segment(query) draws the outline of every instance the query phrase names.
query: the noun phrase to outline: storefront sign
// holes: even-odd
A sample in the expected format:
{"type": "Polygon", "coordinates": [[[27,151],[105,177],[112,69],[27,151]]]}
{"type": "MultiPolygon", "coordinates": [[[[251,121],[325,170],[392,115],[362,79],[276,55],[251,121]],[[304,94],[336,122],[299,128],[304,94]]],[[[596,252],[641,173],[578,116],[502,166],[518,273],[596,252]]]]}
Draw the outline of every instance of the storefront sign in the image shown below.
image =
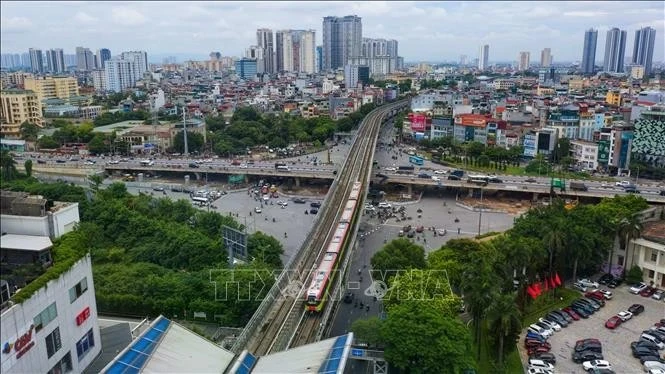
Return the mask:
{"type": "MultiPolygon", "coordinates": [[[[34,325],[32,325],[27,329],[29,330],[16,338],[4,343],[2,347],[3,359],[3,368],[6,367],[4,362],[8,359],[12,358],[12,353],[15,353],[15,360],[19,359],[24,355],[33,347],[35,343],[33,337],[34,325]]],[[[13,362],[10,366],[9,367],[13,366],[13,362]]]]}
{"type": "Polygon", "coordinates": [[[82,324],[89,318],[90,314],[90,309],[91,308],[87,307],[85,309],[76,316],[76,322],[77,326],[80,326],[82,324]]]}

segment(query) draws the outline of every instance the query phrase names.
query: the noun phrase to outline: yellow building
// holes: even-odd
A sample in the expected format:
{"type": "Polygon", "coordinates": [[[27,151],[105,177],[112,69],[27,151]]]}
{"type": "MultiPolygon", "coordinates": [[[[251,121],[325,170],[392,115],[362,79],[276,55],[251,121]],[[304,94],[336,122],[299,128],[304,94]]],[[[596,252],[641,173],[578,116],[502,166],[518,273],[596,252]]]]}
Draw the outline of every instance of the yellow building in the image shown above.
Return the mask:
{"type": "Polygon", "coordinates": [[[619,91],[608,91],[606,95],[606,103],[615,106],[620,106],[621,104],[621,95],[619,91]]]}
{"type": "Polygon", "coordinates": [[[39,102],[43,104],[43,100],[56,98],[66,100],[73,96],[79,96],[79,88],[76,78],[72,77],[33,77],[24,79],[24,88],[27,90],[32,90],[37,94],[39,102]]]}
{"type": "Polygon", "coordinates": [[[630,74],[631,78],[639,80],[644,78],[645,70],[643,66],[639,65],[635,65],[631,67],[630,74]]]}
{"type": "Polygon", "coordinates": [[[538,86],[536,91],[536,95],[539,96],[548,96],[553,95],[555,94],[555,90],[551,87],[544,87],[538,86]]]}
{"type": "Polygon", "coordinates": [[[26,121],[41,126],[43,125],[43,120],[41,107],[37,96],[33,91],[10,89],[0,91],[0,135],[10,137],[18,138],[20,134],[20,125],[26,121]]]}

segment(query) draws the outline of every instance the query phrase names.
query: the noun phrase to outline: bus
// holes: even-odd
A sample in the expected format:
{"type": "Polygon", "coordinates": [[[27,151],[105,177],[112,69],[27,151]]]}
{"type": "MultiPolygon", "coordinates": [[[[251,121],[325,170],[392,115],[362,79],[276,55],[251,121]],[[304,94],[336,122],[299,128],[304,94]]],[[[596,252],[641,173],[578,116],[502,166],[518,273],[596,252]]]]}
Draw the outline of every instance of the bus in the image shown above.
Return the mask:
{"type": "Polygon", "coordinates": [[[196,196],[192,197],[192,200],[195,205],[204,206],[208,205],[209,203],[209,202],[208,198],[204,197],[203,197],[196,196]]]}
{"type": "Polygon", "coordinates": [[[485,175],[475,175],[469,174],[471,175],[468,175],[467,183],[477,184],[479,185],[486,186],[489,182],[489,177],[485,175]]]}
{"type": "Polygon", "coordinates": [[[424,161],[422,157],[418,157],[418,156],[413,155],[409,157],[409,162],[416,165],[423,165],[424,163],[424,161]]]}

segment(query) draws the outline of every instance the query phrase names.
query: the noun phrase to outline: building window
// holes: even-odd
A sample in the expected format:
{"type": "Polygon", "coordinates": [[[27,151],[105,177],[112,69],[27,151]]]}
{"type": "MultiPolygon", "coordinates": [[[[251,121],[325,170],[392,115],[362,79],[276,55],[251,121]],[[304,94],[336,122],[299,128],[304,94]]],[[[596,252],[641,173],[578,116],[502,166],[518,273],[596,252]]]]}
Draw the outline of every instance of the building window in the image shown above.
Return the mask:
{"type": "Polygon", "coordinates": [[[652,279],[655,277],[655,271],[653,270],[648,270],[648,277],[652,279]]]}
{"type": "Polygon", "coordinates": [[[61,340],[58,326],[56,329],[54,330],[45,338],[47,350],[47,355],[49,359],[61,348],[61,340]]]}
{"type": "Polygon", "coordinates": [[[77,353],[79,362],[83,359],[88,352],[94,347],[94,338],[93,331],[91,328],[84,337],[79,340],[76,344],[77,353]]]}
{"type": "Polygon", "coordinates": [[[69,290],[70,302],[71,303],[72,303],[77,299],[88,289],[87,284],[87,279],[85,276],[82,280],[69,290]]]}
{"type": "Polygon", "coordinates": [[[652,262],[656,262],[657,260],[658,255],[657,250],[652,250],[651,253],[651,260],[652,262]]]}
{"type": "Polygon", "coordinates": [[[57,316],[57,310],[55,302],[46,308],[38,315],[34,319],[35,331],[37,332],[47,325],[50,321],[54,320],[57,316]]]}
{"type": "Polygon", "coordinates": [[[53,368],[46,373],[48,374],[57,374],[68,373],[72,371],[73,369],[71,358],[71,354],[72,353],[68,352],[67,353],[59,362],[55,364],[53,368]]]}
{"type": "Polygon", "coordinates": [[[624,266],[624,256],[618,255],[617,260],[617,264],[620,266],[624,266]]]}

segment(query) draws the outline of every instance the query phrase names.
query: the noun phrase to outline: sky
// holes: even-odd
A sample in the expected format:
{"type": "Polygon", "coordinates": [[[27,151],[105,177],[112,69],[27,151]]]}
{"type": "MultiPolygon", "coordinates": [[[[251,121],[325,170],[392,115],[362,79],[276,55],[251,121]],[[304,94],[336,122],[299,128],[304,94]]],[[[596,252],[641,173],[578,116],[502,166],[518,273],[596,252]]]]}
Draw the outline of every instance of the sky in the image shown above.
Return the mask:
{"type": "Polygon", "coordinates": [[[657,29],[653,61],[664,61],[665,5],[663,1],[562,2],[524,1],[502,2],[402,2],[383,1],[361,2],[230,2],[150,1],[140,2],[4,1],[0,3],[0,50],[4,53],[24,53],[31,47],[44,49],[63,48],[66,54],[73,54],[76,46],[88,47],[94,52],[100,48],[109,48],[113,55],[130,50],[146,50],[151,62],[160,62],[163,57],[173,55],[181,62],[186,58],[206,60],[211,51],[218,51],[227,56],[240,56],[249,45],[256,44],[256,28],[289,29],[316,29],[317,46],[322,43],[322,20],[324,16],[356,15],[362,18],[363,37],[393,39],[399,40],[399,53],[408,62],[429,62],[458,61],[461,55],[467,55],[470,60],[477,58],[481,44],[490,44],[489,61],[516,61],[520,51],[530,51],[532,61],[539,62],[542,48],[550,47],[555,61],[581,61],[584,31],[592,27],[598,29],[597,62],[603,59],[606,31],[614,26],[627,31],[626,58],[631,56],[636,28],[650,26],[657,29]]]}

